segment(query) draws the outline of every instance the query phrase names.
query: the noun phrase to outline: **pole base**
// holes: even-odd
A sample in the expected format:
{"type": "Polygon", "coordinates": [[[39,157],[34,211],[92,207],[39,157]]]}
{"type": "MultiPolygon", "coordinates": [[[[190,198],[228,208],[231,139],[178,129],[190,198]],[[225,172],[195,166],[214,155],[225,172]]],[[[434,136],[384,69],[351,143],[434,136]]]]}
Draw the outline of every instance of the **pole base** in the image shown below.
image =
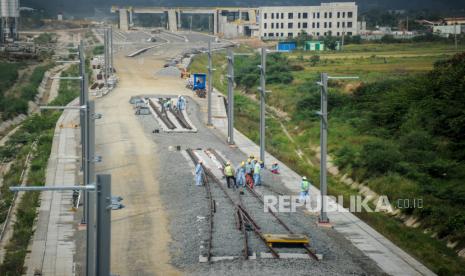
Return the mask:
{"type": "Polygon", "coordinates": [[[323,221],[320,219],[319,218],[317,225],[318,227],[323,228],[333,228],[333,226],[330,222],[329,220],[325,221],[323,221]]]}
{"type": "Polygon", "coordinates": [[[206,126],[209,128],[214,128],[214,125],[212,124],[208,124],[207,122],[206,126]]]}
{"type": "Polygon", "coordinates": [[[232,144],[228,144],[230,148],[237,148],[238,146],[234,143],[232,144]]]}

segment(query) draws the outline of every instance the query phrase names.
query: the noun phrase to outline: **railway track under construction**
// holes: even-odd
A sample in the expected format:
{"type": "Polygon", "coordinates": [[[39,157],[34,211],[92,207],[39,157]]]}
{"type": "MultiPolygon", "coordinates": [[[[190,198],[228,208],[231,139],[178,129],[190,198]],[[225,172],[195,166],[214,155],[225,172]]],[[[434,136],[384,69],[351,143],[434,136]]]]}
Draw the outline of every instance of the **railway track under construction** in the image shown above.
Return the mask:
{"type": "MultiPolygon", "coordinates": [[[[296,234],[289,225],[282,220],[278,215],[270,210],[266,213],[263,206],[264,202],[260,195],[254,190],[246,185],[246,193],[241,194],[240,189],[228,188],[222,179],[224,166],[226,162],[222,156],[217,153],[214,149],[203,150],[195,149],[197,150],[188,149],[187,152],[194,164],[198,164],[199,160],[203,160],[204,182],[209,208],[209,223],[207,251],[205,254],[205,261],[209,261],[222,256],[215,256],[212,252],[215,246],[213,242],[215,231],[213,222],[216,211],[217,213],[217,200],[227,201],[227,207],[223,203],[218,208],[227,208],[231,210],[229,215],[234,217],[234,222],[236,233],[235,237],[240,237],[242,241],[242,249],[241,256],[232,256],[236,258],[242,257],[245,260],[257,258],[255,254],[261,248],[266,248],[267,252],[260,252],[260,258],[305,258],[318,260],[318,256],[315,253],[305,241],[306,235],[296,234]],[[277,243],[282,244],[286,243],[285,240],[289,241],[284,249],[275,246],[277,243]],[[281,241],[272,240],[273,237],[282,237],[281,241]],[[214,162],[215,166],[209,166],[206,164],[214,162]],[[293,247],[287,247],[293,242],[293,247]],[[265,220],[267,225],[262,225],[265,220]],[[255,235],[249,235],[250,231],[255,235]],[[214,194],[218,195],[214,199],[214,194]]],[[[231,238],[230,242],[238,242],[231,238]]]]}

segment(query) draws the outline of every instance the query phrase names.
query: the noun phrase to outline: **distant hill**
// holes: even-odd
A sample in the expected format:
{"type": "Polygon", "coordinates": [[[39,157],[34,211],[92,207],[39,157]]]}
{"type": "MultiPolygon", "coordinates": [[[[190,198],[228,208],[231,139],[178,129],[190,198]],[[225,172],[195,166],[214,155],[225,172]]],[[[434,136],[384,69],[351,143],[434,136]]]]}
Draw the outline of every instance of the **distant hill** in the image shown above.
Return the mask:
{"type": "MultiPolygon", "coordinates": [[[[114,5],[123,5],[127,6],[132,5],[155,6],[254,6],[273,5],[317,5],[323,2],[354,2],[341,0],[340,1],[294,0],[82,0],[78,1],[66,0],[21,0],[21,6],[26,6],[43,9],[51,12],[62,10],[66,11],[87,10],[92,10],[96,7],[102,7],[114,5]]],[[[411,0],[407,1],[403,0],[358,0],[357,3],[362,11],[375,8],[386,9],[422,9],[445,10],[460,9],[465,11],[465,0],[411,0]]]]}

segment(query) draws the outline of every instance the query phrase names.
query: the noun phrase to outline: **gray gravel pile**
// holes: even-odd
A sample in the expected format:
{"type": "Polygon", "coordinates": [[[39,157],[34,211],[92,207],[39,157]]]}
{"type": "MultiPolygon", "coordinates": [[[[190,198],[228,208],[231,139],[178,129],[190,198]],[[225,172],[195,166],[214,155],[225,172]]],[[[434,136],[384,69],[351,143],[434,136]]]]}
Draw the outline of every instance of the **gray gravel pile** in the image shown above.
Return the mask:
{"type": "Polygon", "coordinates": [[[157,72],[156,73],[155,75],[158,76],[163,76],[176,77],[180,77],[181,72],[180,71],[177,67],[173,66],[169,66],[164,68],[163,68],[157,72]]]}
{"type": "MultiPolygon", "coordinates": [[[[199,263],[199,255],[203,252],[200,248],[203,240],[208,239],[208,203],[204,187],[196,187],[194,182],[193,163],[184,150],[188,148],[201,149],[213,148],[229,159],[235,166],[247,157],[238,148],[231,148],[225,143],[226,139],[216,131],[207,128],[200,118],[199,108],[193,100],[188,99],[187,112],[193,124],[198,125],[198,133],[152,133],[157,127],[153,116],[142,116],[138,117],[146,132],[155,142],[157,150],[153,154],[159,157],[162,165],[160,176],[161,189],[160,193],[170,220],[170,231],[172,239],[171,248],[172,261],[174,265],[183,269],[188,275],[307,275],[311,274],[326,275],[381,275],[379,268],[333,229],[321,229],[316,226],[317,217],[301,212],[279,215],[294,232],[306,234],[312,239],[311,247],[316,249],[317,253],[325,255],[321,262],[305,259],[268,259],[223,261],[212,263],[199,263]],[[181,146],[182,151],[175,151],[176,146],[181,146]]],[[[243,245],[243,237],[236,228],[230,205],[220,189],[212,187],[213,198],[217,201],[217,212],[214,216],[213,256],[240,256],[243,245]]],[[[246,192],[244,203],[252,216],[257,220],[264,232],[277,233],[286,233],[282,226],[275,223],[270,215],[263,212],[263,207],[256,199],[246,192]]],[[[249,232],[249,250],[259,252],[268,252],[266,248],[253,232],[249,232]]],[[[274,181],[271,173],[264,171],[264,180],[266,184],[284,194],[291,194],[278,181],[274,181]]],[[[260,187],[260,191],[266,194],[274,194],[265,187],[260,187]]],[[[279,248],[279,252],[292,251],[296,250],[279,248]]]]}

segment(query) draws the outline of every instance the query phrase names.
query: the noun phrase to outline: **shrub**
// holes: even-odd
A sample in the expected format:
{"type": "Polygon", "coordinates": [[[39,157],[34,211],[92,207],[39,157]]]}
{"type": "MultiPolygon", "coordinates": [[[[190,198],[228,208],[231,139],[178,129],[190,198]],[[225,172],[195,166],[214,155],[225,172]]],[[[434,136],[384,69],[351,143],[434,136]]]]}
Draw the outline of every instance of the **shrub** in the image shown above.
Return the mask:
{"type": "Polygon", "coordinates": [[[395,172],[397,169],[397,163],[401,160],[402,156],[396,145],[391,142],[375,139],[366,143],[362,146],[362,150],[360,156],[363,166],[367,168],[368,171],[374,175],[381,175],[385,174],[389,172],[395,172]]]}

